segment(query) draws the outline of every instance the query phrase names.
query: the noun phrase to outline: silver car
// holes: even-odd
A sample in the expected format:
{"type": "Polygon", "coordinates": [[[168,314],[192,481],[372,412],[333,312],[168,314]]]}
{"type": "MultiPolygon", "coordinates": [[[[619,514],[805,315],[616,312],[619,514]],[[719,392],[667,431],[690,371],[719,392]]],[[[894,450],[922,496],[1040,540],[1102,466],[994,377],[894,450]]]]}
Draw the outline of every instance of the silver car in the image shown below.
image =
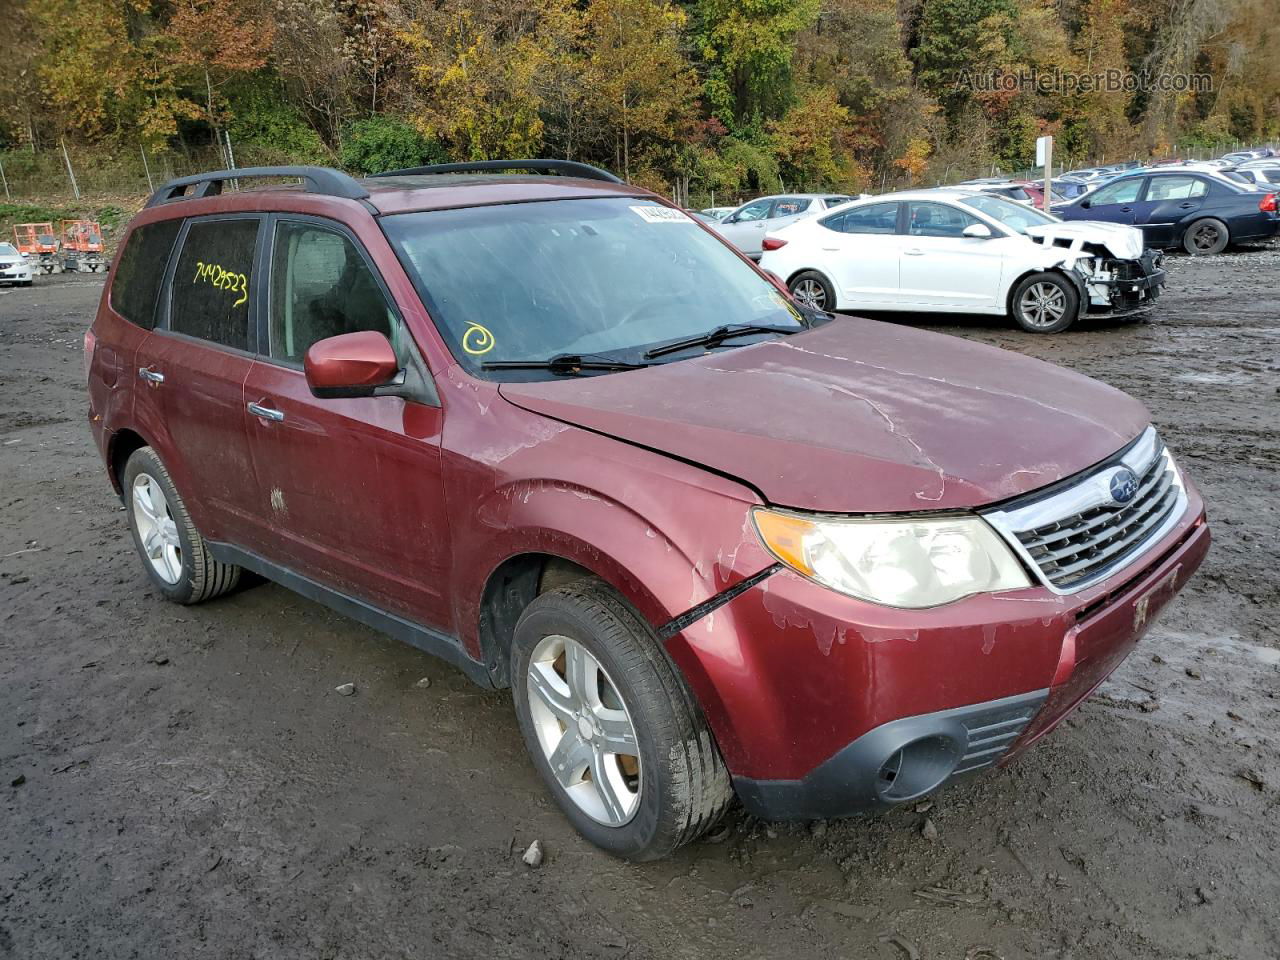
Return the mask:
{"type": "Polygon", "coordinates": [[[762,254],[762,241],[766,233],[778,229],[802,218],[821,212],[855,198],[846,195],[824,194],[786,194],[760,198],[743,204],[712,227],[751,259],[758,260],[762,254]]]}

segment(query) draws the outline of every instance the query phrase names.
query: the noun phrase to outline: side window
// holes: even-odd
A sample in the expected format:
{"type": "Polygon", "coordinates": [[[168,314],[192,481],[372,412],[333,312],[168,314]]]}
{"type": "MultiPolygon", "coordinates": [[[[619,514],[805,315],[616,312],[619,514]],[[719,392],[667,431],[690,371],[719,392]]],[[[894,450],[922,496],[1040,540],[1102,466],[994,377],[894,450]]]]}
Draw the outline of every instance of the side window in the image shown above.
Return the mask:
{"type": "Polygon", "coordinates": [[[855,234],[896,234],[898,207],[898,203],[881,203],[862,207],[858,207],[822,221],[823,225],[841,232],[855,234]]]}
{"type": "Polygon", "coordinates": [[[1188,199],[1205,196],[1206,188],[1205,182],[1197,178],[1189,177],[1168,176],[1152,178],[1148,192],[1147,199],[1152,201],[1188,199]]]}
{"type": "Polygon", "coordinates": [[[173,245],[182,224],[182,219],[173,219],[137,227],[131,233],[118,259],[111,281],[110,303],[115,312],[134,324],[149,330],[154,327],[158,296],[173,245]]]}
{"type": "Polygon", "coordinates": [[[190,226],[177,264],[172,283],[170,327],[173,331],[241,350],[248,349],[249,309],[253,262],[259,222],[256,218],[242,219],[195,221],[190,226]]]}
{"type": "Polygon", "coordinates": [[[1115,183],[1099,188],[1089,200],[1092,206],[1135,202],[1140,192],[1143,178],[1139,177],[1125,179],[1115,183]]]}
{"type": "Polygon", "coordinates": [[[927,202],[911,202],[908,206],[908,233],[913,236],[947,238],[962,238],[964,229],[980,220],[953,207],[937,203],[927,202]]]}
{"type": "Polygon", "coordinates": [[[401,327],[364,257],[346,236],[334,230],[311,223],[280,221],[277,225],[271,267],[269,329],[270,357],[286,362],[301,363],[307,349],[317,341],[351,332],[374,331],[385,334],[403,358],[401,327]]]}
{"type": "Polygon", "coordinates": [[[740,210],[736,218],[738,222],[755,221],[768,218],[769,210],[772,205],[773,201],[768,199],[753,202],[740,210]]]}
{"type": "Polygon", "coordinates": [[[793,198],[783,198],[776,201],[769,219],[793,216],[805,211],[811,204],[811,199],[793,198]]]}

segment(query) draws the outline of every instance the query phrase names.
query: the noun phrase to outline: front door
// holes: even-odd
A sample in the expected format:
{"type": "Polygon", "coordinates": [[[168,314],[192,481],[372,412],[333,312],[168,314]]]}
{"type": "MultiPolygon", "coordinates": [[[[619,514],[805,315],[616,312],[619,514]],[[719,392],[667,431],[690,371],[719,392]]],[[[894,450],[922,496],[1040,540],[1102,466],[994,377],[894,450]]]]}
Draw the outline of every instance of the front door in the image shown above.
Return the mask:
{"type": "Polygon", "coordinates": [[[434,628],[451,630],[448,582],[449,532],[444,505],[439,446],[442,420],[441,407],[391,396],[319,400],[308,389],[302,365],[307,348],[320,339],[368,329],[386,334],[405,364],[417,349],[369,259],[351,234],[326,220],[273,218],[269,279],[260,353],[245,382],[243,416],[258,482],[259,517],[270,531],[271,549],[265,558],[335,589],[434,628]]]}
{"type": "Polygon", "coordinates": [[[1142,177],[1127,177],[1102,187],[1074,204],[1071,215],[1066,219],[1081,220],[1094,220],[1131,225],[1135,222],[1136,211],[1146,179],[1142,177]]]}
{"type": "Polygon", "coordinates": [[[136,377],[134,412],[140,430],[151,439],[201,534],[207,538],[251,546],[256,532],[252,519],[256,487],[242,415],[242,386],[253,361],[254,333],[253,274],[261,217],[236,215],[199,218],[188,221],[179,241],[179,250],[163,288],[159,322],[137,349],[131,375],[136,377]]]}
{"type": "Polygon", "coordinates": [[[900,281],[902,303],[945,307],[959,311],[988,311],[997,305],[1003,263],[1002,246],[1007,240],[994,232],[989,238],[964,237],[963,230],[982,221],[950,204],[912,201],[906,204],[906,231],[902,251],[900,281]]]}
{"type": "Polygon", "coordinates": [[[758,260],[762,254],[762,242],[769,224],[770,211],[773,205],[773,198],[765,198],[748,204],[737,211],[716,228],[718,232],[744,253],[758,260]]]}

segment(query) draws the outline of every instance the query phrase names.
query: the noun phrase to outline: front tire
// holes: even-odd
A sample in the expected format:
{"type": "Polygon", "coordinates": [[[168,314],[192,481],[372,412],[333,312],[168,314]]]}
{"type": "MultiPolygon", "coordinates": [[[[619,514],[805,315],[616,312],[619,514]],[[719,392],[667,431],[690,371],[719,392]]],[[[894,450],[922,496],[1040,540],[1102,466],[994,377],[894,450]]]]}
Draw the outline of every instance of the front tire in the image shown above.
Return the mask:
{"type": "Polygon", "coordinates": [[[787,286],[796,300],[818,311],[832,311],[836,309],[836,299],[834,291],[828,280],[821,274],[815,271],[804,271],[793,277],[787,286]]]}
{"type": "Polygon", "coordinates": [[[1222,252],[1227,246],[1230,240],[1229,229],[1225,223],[1215,218],[1203,218],[1192,223],[1183,235],[1183,247],[1190,255],[1210,255],[1222,252]]]}
{"type": "Polygon", "coordinates": [[[567,818],[590,842],[615,855],[637,861],[659,859],[699,836],[719,819],[733,796],[728,773],[695,700],[649,628],[613,590],[599,580],[585,579],[544,592],[527,607],[516,626],[513,641],[513,696],[520,729],[535,766],[567,818]]]}
{"type": "Polygon", "coordinates": [[[1041,272],[1029,275],[1019,282],[1010,298],[1010,310],[1014,319],[1023,329],[1033,333],[1051,334],[1065,330],[1075,322],[1079,309],[1079,295],[1073,284],[1063,275],[1051,272],[1041,272]]]}
{"type": "Polygon", "coordinates": [[[164,465],[151,447],[141,447],[128,458],[121,480],[133,539],[151,581],[167,600],[186,605],[199,603],[229,592],[239,581],[242,568],[215,560],[195,526],[164,465]]]}

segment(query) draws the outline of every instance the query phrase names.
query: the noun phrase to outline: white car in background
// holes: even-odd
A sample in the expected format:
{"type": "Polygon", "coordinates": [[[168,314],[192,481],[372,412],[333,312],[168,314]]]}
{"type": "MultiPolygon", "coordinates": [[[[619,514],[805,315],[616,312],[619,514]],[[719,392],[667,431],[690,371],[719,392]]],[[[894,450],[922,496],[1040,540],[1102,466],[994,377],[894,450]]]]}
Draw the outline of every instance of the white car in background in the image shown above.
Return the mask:
{"type": "Polygon", "coordinates": [[[930,190],[897,193],[856,201],[768,234],[760,266],[784,282],[797,299],[818,309],[992,314],[1010,316],[1027,331],[1050,334],[1064,330],[1082,316],[1120,316],[1139,312],[1152,305],[1166,280],[1159,253],[1144,249],[1143,233],[1130,226],[1097,222],[1065,222],[1020,203],[972,190],[930,190]]]}
{"type": "Polygon", "coordinates": [[[850,200],[848,195],[820,194],[786,194],[760,198],[750,201],[735,209],[713,227],[716,231],[750,258],[758,261],[762,252],[762,241],[767,231],[775,230],[806,217],[812,216],[850,200]]]}
{"type": "Polygon", "coordinates": [[[6,242],[0,242],[0,284],[15,284],[25,286],[31,286],[33,282],[32,267],[21,252],[14,246],[6,242]]]}

